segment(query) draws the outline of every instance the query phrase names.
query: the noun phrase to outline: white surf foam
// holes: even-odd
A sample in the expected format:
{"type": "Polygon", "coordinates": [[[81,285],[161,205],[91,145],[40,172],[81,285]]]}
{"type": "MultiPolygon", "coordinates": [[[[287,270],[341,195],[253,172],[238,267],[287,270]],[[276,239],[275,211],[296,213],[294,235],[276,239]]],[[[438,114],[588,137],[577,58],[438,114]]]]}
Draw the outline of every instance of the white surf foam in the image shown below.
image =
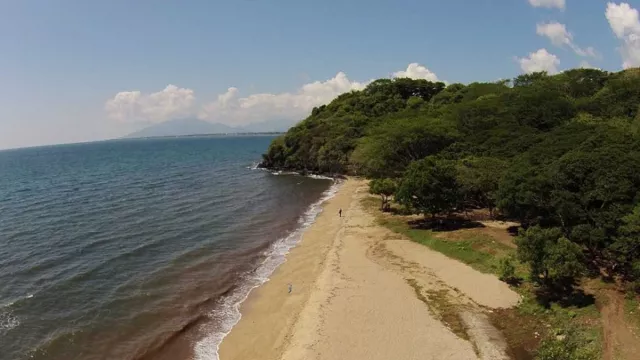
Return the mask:
{"type": "Polygon", "coordinates": [[[195,360],[219,360],[218,352],[221,342],[241,318],[240,307],[253,289],[268,281],[270,276],[277,267],[286,261],[285,255],[299,242],[304,231],[311,225],[322,210],[322,204],[336,194],[341,184],[340,180],[336,181],[322,196],[318,201],[312,204],[298,220],[299,227],[287,236],[275,242],[266,253],[266,258],[255,271],[245,277],[243,284],[231,294],[221,300],[216,309],[208,315],[216,326],[204,329],[207,335],[194,346],[195,356],[195,360]]]}
{"type": "Polygon", "coordinates": [[[327,176],[311,174],[310,175],[306,175],[307,177],[315,179],[321,179],[330,180],[334,180],[334,178],[327,176]]]}
{"type": "Polygon", "coordinates": [[[9,310],[0,309],[0,335],[4,335],[5,333],[18,326],[20,323],[19,319],[9,310]]]}

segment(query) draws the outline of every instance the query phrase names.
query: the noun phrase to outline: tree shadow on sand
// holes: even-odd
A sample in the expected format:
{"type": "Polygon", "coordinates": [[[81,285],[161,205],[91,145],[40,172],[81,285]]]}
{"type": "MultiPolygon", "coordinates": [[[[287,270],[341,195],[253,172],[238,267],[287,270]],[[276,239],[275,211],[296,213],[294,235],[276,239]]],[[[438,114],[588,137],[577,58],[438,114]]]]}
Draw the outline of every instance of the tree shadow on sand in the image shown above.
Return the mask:
{"type": "Polygon", "coordinates": [[[465,229],[482,228],[486,227],[482,223],[459,216],[450,216],[452,217],[440,218],[428,218],[412,220],[407,223],[414,229],[429,230],[439,232],[447,232],[465,229]]]}

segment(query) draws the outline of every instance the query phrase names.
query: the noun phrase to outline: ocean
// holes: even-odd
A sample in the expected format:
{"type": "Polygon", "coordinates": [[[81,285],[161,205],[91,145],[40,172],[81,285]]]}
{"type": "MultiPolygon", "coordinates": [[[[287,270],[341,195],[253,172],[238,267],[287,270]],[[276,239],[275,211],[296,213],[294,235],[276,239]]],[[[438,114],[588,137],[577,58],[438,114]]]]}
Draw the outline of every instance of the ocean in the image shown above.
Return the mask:
{"type": "Polygon", "coordinates": [[[290,175],[277,175],[254,168],[273,137],[205,137],[123,140],[0,151],[0,360],[39,359],[55,360],[132,359],[217,359],[217,347],[224,336],[240,318],[239,305],[251,290],[265,281],[321,210],[320,204],[334,193],[337,185],[330,180],[290,175]]]}

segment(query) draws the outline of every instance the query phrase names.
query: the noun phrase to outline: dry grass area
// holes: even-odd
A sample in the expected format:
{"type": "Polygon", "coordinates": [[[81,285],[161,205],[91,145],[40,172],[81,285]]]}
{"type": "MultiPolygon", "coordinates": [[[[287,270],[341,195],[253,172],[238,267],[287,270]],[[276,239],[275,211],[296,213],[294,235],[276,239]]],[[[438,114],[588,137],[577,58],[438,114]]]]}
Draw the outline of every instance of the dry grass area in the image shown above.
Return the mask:
{"type": "Polygon", "coordinates": [[[438,318],[456,335],[465,340],[470,340],[466,325],[461,316],[459,308],[460,305],[453,303],[450,299],[447,289],[426,289],[415,279],[406,279],[408,283],[414,290],[418,299],[425,303],[431,312],[433,314],[438,318]]]}

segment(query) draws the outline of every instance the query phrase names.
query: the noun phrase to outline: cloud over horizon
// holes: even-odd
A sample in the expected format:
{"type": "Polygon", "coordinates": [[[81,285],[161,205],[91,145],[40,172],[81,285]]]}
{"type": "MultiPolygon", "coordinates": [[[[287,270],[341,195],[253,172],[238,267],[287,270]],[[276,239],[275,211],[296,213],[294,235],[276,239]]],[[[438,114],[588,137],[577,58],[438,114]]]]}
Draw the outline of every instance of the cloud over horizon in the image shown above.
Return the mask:
{"type": "Polygon", "coordinates": [[[400,71],[393,73],[393,78],[401,78],[422,79],[434,82],[440,81],[435,73],[434,73],[427,68],[417,63],[412,63],[408,65],[407,70],[400,71]]]}
{"type": "Polygon", "coordinates": [[[528,57],[520,58],[516,58],[521,68],[524,73],[529,73],[545,71],[551,74],[555,74],[559,72],[558,67],[560,63],[559,59],[556,55],[549,53],[546,49],[542,48],[535,52],[530,53],[528,57]]]}
{"type": "Polygon", "coordinates": [[[169,84],[161,91],[149,94],[143,94],[139,91],[126,91],[117,93],[114,97],[106,102],[105,109],[110,118],[120,122],[135,122],[139,121],[154,122],[161,122],[172,119],[181,117],[188,116],[191,112],[195,99],[194,91],[190,89],[182,88],[169,84]]]}
{"type": "Polygon", "coordinates": [[[317,81],[303,85],[300,89],[294,92],[287,92],[276,94],[266,93],[252,94],[245,97],[240,96],[240,90],[232,86],[215,100],[204,104],[197,115],[200,119],[222,123],[238,125],[244,125],[255,122],[279,119],[300,119],[306,116],[316,106],[328,103],[337,96],[346,92],[363,89],[367,83],[362,83],[350,80],[345,73],[340,72],[334,77],[325,81],[317,81]]]}
{"type": "MultiPolygon", "coordinates": [[[[126,91],[120,92],[106,102],[105,109],[111,119],[121,122],[161,122],[183,117],[196,117],[203,120],[231,125],[243,125],[272,120],[298,120],[307,116],[314,107],[328,103],[339,95],[350,91],[364,89],[371,81],[360,82],[349,79],[344,72],[338,72],[333,78],[323,81],[316,81],[305,84],[294,92],[250,94],[244,97],[238,88],[230,87],[213,101],[206,101],[200,105],[196,105],[196,97],[193,90],[170,85],[161,91],[145,95],[139,91],[126,91]]],[[[417,63],[410,63],[405,70],[394,72],[392,76],[439,81],[437,75],[424,66],[417,63]]]]}

